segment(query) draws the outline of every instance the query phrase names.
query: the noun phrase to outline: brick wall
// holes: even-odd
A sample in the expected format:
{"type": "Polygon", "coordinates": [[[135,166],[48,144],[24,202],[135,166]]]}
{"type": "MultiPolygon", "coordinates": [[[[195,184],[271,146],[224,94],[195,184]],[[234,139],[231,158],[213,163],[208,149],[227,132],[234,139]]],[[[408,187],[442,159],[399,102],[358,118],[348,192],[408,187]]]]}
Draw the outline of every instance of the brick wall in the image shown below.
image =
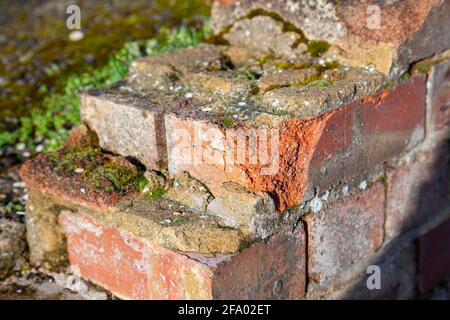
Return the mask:
{"type": "MultiPolygon", "coordinates": [[[[234,1],[218,1],[214,6],[215,31],[228,30],[228,46],[203,45],[181,51],[145,58],[134,62],[123,88],[82,94],[81,115],[85,127],[74,132],[68,143],[83,132],[93,131],[98,135],[103,157],[110,160],[114,152],[129,168],[139,161],[153,189],[162,191],[158,197],[131,187],[129,192],[114,192],[93,184],[55,164],[54,155],[41,155],[27,162],[21,169],[21,176],[32,193],[28,204],[27,229],[33,264],[50,267],[65,264],[67,256],[74,272],[110,290],[121,298],[134,299],[406,299],[427,293],[450,276],[450,152],[448,142],[450,135],[450,69],[449,39],[435,29],[449,25],[439,9],[445,10],[450,2],[426,1],[419,8],[410,0],[385,8],[391,17],[415,9],[417,21],[402,22],[397,27],[405,32],[390,35],[346,30],[347,34],[322,34],[297,18],[311,13],[301,7],[296,17],[278,3],[271,8],[281,16],[276,21],[266,15],[254,17],[248,14],[266,8],[271,1],[248,0],[238,7],[234,1]],[[310,44],[293,31],[286,31],[280,19],[287,19],[315,40],[325,40],[348,51],[349,40],[358,42],[345,59],[341,57],[328,69],[300,48],[287,47],[275,39],[294,39],[305,47],[310,44]],[[264,44],[239,37],[238,29],[241,24],[260,30],[273,42],[264,44]],[[262,157],[251,146],[260,146],[268,132],[275,138],[268,147],[269,162],[251,162],[262,157]],[[240,162],[227,163],[228,151],[241,146],[246,150],[240,162]],[[305,73],[325,78],[301,85],[291,77],[304,77],[305,73]],[[244,64],[244,70],[237,66],[224,68],[224,57],[244,64]],[[274,61],[256,54],[266,54],[267,47],[277,48],[274,61]],[[298,55],[297,63],[286,63],[286,56],[298,55]],[[372,284],[378,271],[381,287],[372,288],[372,284]],[[426,38],[427,48],[417,39],[421,35],[426,38]],[[358,47],[361,40],[367,41],[367,47],[358,47]],[[261,21],[267,22],[272,28],[261,27],[261,21]],[[384,63],[373,57],[380,55],[384,63]],[[175,88],[183,94],[171,92],[175,88]]],[[[341,7],[332,12],[337,23],[360,22],[340,11],[341,7]]],[[[344,3],[358,18],[362,13],[360,4],[344,3]]],[[[323,59],[337,57],[324,53],[323,59]]]]}

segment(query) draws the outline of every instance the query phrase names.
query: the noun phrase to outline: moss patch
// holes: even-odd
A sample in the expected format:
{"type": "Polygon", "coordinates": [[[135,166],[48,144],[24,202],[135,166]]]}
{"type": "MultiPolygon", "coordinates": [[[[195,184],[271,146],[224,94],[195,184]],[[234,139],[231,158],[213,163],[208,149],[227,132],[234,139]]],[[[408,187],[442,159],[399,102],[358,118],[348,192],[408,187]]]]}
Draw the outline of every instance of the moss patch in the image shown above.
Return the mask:
{"type": "Polygon", "coordinates": [[[158,187],[156,188],[155,188],[150,191],[144,193],[144,198],[149,199],[161,198],[165,193],[166,192],[164,188],[158,187]]]}
{"type": "Polygon", "coordinates": [[[319,40],[311,40],[313,41],[309,41],[307,45],[308,51],[312,56],[317,57],[318,57],[327,52],[330,47],[330,45],[328,42],[319,40]]]}
{"type": "Polygon", "coordinates": [[[142,183],[143,170],[132,164],[122,157],[104,153],[96,143],[97,141],[93,134],[89,133],[90,136],[80,143],[71,142],[60,150],[49,154],[49,158],[56,171],[66,176],[72,176],[80,179],[89,186],[96,189],[101,189],[109,193],[114,192],[121,194],[138,191],[142,183]]]}

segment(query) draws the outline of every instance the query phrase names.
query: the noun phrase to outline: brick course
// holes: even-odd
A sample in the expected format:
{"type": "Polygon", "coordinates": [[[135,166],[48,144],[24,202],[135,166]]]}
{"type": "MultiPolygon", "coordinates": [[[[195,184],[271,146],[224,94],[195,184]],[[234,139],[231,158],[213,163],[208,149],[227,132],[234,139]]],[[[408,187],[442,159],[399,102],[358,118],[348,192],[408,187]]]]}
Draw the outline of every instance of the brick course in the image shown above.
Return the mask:
{"type": "Polygon", "coordinates": [[[384,211],[385,199],[384,188],[381,183],[377,183],[365,191],[355,193],[346,199],[340,200],[315,214],[311,213],[306,218],[308,237],[308,269],[311,286],[324,286],[339,280],[339,274],[356,264],[361,260],[375,253],[382,245],[384,233],[384,211]]]}

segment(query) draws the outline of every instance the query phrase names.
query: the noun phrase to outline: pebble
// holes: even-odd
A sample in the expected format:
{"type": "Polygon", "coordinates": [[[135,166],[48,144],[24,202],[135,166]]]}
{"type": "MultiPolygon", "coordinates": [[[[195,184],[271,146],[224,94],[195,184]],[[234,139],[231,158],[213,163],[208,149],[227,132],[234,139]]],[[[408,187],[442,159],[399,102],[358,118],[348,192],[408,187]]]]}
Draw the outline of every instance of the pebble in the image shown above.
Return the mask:
{"type": "Polygon", "coordinates": [[[84,33],[80,30],[73,30],[69,35],[69,40],[74,42],[82,40],[84,37],[84,33]]]}
{"type": "Polygon", "coordinates": [[[25,186],[24,182],[20,181],[16,182],[13,183],[13,188],[25,188],[25,186]]]}
{"type": "Polygon", "coordinates": [[[86,170],[82,168],[76,168],[74,171],[74,172],[79,174],[84,172],[86,170]]]}

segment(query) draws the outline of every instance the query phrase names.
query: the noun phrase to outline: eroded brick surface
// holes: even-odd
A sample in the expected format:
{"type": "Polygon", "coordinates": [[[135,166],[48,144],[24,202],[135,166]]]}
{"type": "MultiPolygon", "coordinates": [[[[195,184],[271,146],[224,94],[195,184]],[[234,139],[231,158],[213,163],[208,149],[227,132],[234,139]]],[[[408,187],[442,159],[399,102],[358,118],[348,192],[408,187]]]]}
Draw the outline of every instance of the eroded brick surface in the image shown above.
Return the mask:
{"type": "Polygon", "coordinates": [[[257,243],[239,254],[230,258],[230,260],[219,265],[214,272],[213,297],[219,299],[302,299],[305,293],[306,273],[306,237],[303,225],[299,224],[293,232],[290,228],[285,228],[265,243],[257,243]]]}
{"type": "MultiPolygon", "coordinates": [[[[428,0],[419,2],[412,0],[390,2],[376,1],[342,1],[338,3],[331,1],[323,1],[319,3],[285,0],[280,1],[262,0],[247,0],[243,1],[215,1],[212,10],[212,20],[213,28],[216,33],[222,32],[242,18],[275,15],[279,19],[294,26],[303,32],[308,39],[314,39],[325,40],[337,46],[345,52],[341,58],[352,65],[371,64],[375,65],[377,69],[386,73],[395,72],[399,69],[406,70],[409,64],[443,51],[449,47],[450,41],[449,35],[440,31],[449,28],[448,14],[450,2],[442,0],[428,0]],[[380,22],[377,19],[376,13],[380,13],[380,22]],[[369,5],[377,5],[375,9],[369,5]]],[[[290,34],[286,31],[283,36],[290,34]]]]}
{"type": "Polygon", "coordinates": [[[430,134],[434,131],[440,131],[446,128],[450,125],[450,60],[448,60],[434,65],[431,81],[430,95],[431,111],[430,109],[431,117],[431,123],[430,134]]]}
{"type": "Polygon", "coordinates": [[[429,152],[418,155],[416,160],[410,164],[403,165],[397,168],[388,174],[387,210],[386,217],[386,233],[388,237],[393,238],[401,233],[432,219],[442,212],[448,206],[449,196],[449,151],[448,146],[444,144],[429,152]]]}
{"type": "Polygon", "coordinates": [[[383,241],[384,211],[384,188],[381,183],[377,183],[363,192],[356,193],[345,199],[336,202],[316,214],[312,213],[306,217],[308,236],[308,270],[311,288],[325,286],[339,280],[339,274],[371,255],[379,249],[383,241]]]}
{"type": "Polygon", "coordinates": [[[318,187],[323,191],[340,182],[357,184],[373,172],[382,171],[382,163],[411,149],[424,139],[425,115],[425,76],[418,76],[388,91],[384,91],[378,95],[365,97],[362,101],[344,106],[336,110],[328,120],[311,161],[309,174],[310,188],[318,187]]]}
{"type": "Polygon", "coordinates": [[[167,150],[164,132],[164,123],[161,106],[157,105],[136,97],[122,95],[115,93],[101,93],[91,92],[91,94],[82,94],[80,108],[81,120],[97,133],[101,147],[124,156],[134,157],[140,161],[150,170],[158,170],[167,166],[167,150]]]}
{"type": "Polygon", "coordinates": [[[211,297],[210,272],[205,266],[184,256],[164,249],[158,245],[150,243],[129,233],[116,228],[111,228],[100,224],[88,216],[74,215],[68,212],[63,212],[60,216],[60,222],[64,227],[68,240],[68,251],[71,267],[75,273],[104,287],[120,297],[128,299],[207,299],[211,297]]]}

